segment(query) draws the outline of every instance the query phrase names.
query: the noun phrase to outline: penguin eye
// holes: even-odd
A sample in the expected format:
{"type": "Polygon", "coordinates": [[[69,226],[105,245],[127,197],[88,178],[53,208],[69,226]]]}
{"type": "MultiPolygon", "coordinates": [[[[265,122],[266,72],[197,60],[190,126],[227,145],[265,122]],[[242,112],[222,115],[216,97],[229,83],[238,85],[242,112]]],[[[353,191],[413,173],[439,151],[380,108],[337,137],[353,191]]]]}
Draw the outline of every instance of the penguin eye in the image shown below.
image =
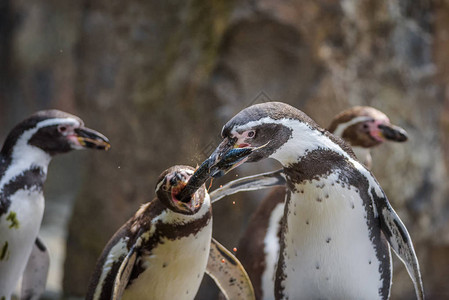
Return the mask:
{"type": "Polygon", "coordinates": [[[249,132],[248,130],[247,137],[249,138],[253,138],[255,135],[255,131],[254,130],[250,130],[249,132]]]}
{"type": "Polygon", "coordinates": [[[363,129],[368,129],[369,125],[368,127],[368,124],[364,123],[363,125],[363,129]]]}
{"type": "Polygon", "coordinates": [[[67,131],[67,127],[65,125],[62,125],[58,126],[58,131],[61,133],[63,133],[67,131]]]}

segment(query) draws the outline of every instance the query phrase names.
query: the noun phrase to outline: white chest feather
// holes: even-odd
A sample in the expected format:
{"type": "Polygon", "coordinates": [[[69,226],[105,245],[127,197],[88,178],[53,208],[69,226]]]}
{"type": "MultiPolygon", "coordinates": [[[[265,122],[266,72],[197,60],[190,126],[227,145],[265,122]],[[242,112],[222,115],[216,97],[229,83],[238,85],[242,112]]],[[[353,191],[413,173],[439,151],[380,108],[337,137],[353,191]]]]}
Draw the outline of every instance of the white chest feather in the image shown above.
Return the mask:
{"type": "Polygon", "coordinates": [[[379,268],[380,264],[377,258],[374,246],[370,238],[370,230],[380,230],[368,228],[366,212],[358,192],[353,188],[343,187],[335,181],[339,180],[336,175],[332,175],[328,178],[297,185],[298,193],[294,193],[289,203],[287,217],[287,225],[285,229],[285,248],[283,253],[284,263],[283,267],[286,278],[283,282],[284,294],[292,299],[380,299],[379,292],[383,284],[379,268]]]}
{"type": "Polygon", "coordinates": [[[123,300],[154,299],[162,300],[181,299],[194,299],[206,269],[209,253],[212,234],[212,220],[204,228],[197,233],[175,240],[162,239],[162,242],[152,251],[151,255],[142,257],[144,264],[145,271],[127,287],[123,295],[123,300]]]}
{"type": "Polygon", "coordinates": [[[267,230],[264,241],[265,269],[262,275],[262,279],[263,299],[267,300],[274,299],[274,284],[275,272],[279,256],[279,240],[278,236],[280,227],[280,222],[283,216],[285,204],[280,202],[273,210],[271,214],[267,230]]]}
{"type": "Polygon", "coordinates": [[[42,192],[35,188],[28,190],[20,190],[10,196],[11,204],[7,213],[0,217],[0,299],[3,295],[8,299],[23,272],[40,227],[44,209],[44,200],[42,192]]]}

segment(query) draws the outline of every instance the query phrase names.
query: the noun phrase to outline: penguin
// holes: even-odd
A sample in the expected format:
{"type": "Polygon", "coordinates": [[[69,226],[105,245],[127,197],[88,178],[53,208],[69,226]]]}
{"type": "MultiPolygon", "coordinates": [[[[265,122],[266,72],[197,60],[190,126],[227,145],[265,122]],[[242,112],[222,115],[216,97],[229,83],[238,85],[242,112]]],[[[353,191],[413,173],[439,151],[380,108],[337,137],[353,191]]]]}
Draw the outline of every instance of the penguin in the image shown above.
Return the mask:
{"type": "Polygon", "coordinates": [[[364,164],[370,170],[372,166],[371,149],[380,145],[387,141],[400,142],[405,142],[408,138],[406,131],[402,128],[392,124],[387,116],[382,112],[372,107],[366,106],[354,106],[339,113],[333,118],[327,130],[336,136],[340,137],[350,145],[358,160],[364,164]]]}
{"type": "MultiPolygon", "coordinates": [[[[391,124],[389,118],[382,112],[372,107],[366,106],[354,106],[336,115],[332,120],[330,125],[327,130],[337,136],[343,139],[350,144],[359,161],[361,162],[370,170],[372,158],[369,150],[387,141],[402,142],[407,141],[408,137],[406,131],[400,127],[391,124]]],[[[276,171],[264,173],[234,180],[217,189],[213,190],[210,194],[212,203],[213,203],[227,196],[243,191],[248,191],[280,186],[285,185],[285,178],[281,169],[276,171]]],[[[276,194],[280,191],[272,191],[276,194]]]]}
{"type": "Polygon", "coordinates": [[[88,148],[107,150],[110,146],[108,139],[100,133],[85,127],[81,119],[73,115],[57,110],[45,110],[37,112],[14,127],[7,137],[0,152],[0,299],[9,300],[21,276],[24,275],[22,290],[22,299],[39,299],[39,293],[43,292],[48,268],[48,253],[41,240],[37,237],[43,215],[44,207],[43,185],[46,179],[48,166],[53,156],[61,153],[88,148]],[[24,269],[28,271],[25,275],[24,269]]]}
{"type": "Polygon", "coordinates": [[[374,176],[358,160],[348,144],[319,126],[304,113],[287,104],[278,102],[267,102],[244,109],[231,119],[222,129],[223,141],[208,160],[217,161],[231,149],[253,147],[258,148],[243,160],[232,166],[233,168],[245,162],[256,162],[266,158],[276,159],[282,164],[284,177],[288,189],[286,196],[279,233],[280,254],[274,267],[274,299],[388,299],[390,294],[392,270],[390,246],[404,263],[413,282],[418,299],[423,299],[424,295],[419,265],[410,236],[374,176]]]}
{"type": "MultiPolygon", "coordinates": [[[[239,250],[236,255],[243,265],[251,278],[257,299],[273,299],[274,284],[273,280],[275,267],[279,256],[279,232],[281,220],[284,212],[284,201],[286,194],[286,186],[280,186],[275,188],[264,198],[251,218],[245,231],[241,238],[237,247],[239,250]]],[[[405,142],[408,138],[405,130],[398,126],[392,125],[388,117],[382,112],[372,107],[364,106],[356,106],[345,110],[335,116],[332,120],[327,130],[337,136],[345,140],[352,148],[358,159],[370,170],[372,163],[370,149],[388,141],[405,142]]]]}
{"type": "Polygon", "coordinates": [[[141,207],[114,235],[106,246],[98,261],[90,281],[86,298],[88,300],[131,299],[135,300],[146,299],[194,299],[205,272],[213,278],[224,292],[228,299],[255,299],[251,283],[248,276],[241,265],[232,254],[212,238],[212,215],[210,199],[203,182],[192,182],[194,168],[187,166],[175,166],[164,171],[160,176],[156,185],[156,198],[141,207]],[[187,187],[195,186],[188,199],[180,198],[181,192],[187,187]]]}

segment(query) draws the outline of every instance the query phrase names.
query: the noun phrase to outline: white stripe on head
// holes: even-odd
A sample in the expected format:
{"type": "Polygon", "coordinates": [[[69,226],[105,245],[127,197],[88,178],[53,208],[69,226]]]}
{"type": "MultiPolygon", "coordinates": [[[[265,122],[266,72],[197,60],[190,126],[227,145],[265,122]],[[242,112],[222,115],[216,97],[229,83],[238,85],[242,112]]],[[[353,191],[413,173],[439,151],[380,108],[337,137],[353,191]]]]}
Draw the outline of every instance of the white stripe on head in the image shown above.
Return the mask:
{"type": "Polygon", "coordinates": [[[165,180],[165,176],[156,186],[155,191],[157,191],[161,189],[161,187],[163,184],[165,180]]]}
{"type": "Polygon", "coordinates": [[[79,126],[81,125],[79,121],[76,119],[68,117],[69,118],[53,118],[44,120],[37,123],[35,128],[32,129],[40,130],[39,129],[44,127],[56,125],[61,124],[66,124],[75,126],[79,126]]]}
{"type": "Polygon", "coordinates": [[[309,151],[312,151],[319,148],[325,148],[333,150],[346,157],[350,157],[347,152],[343,150],[340,146],[332,141],[319,130],[313,127],[309,124],[295,119],[282,119],[276,120],[266,117],[257,121],[253,121],[241,126],[235,127],[239,130],[246,130],[258,125],[269,124],[280,124],[292,130],[292,137],[269,157],[279,160],[282,163],[296,162],[309,151]]]}
{"type": "Polygon", "coordinates": [[[21,174],[32,166],[40,167],[44,173],[46,173],[51,156],[40,148],[28,144],[28,142],[37,131],[42,128],[59,124],[66,124],[75,126],[79,126],[81,125],[79,121],[73,118],[50,118],[37,123],[36,126],[23,132],[21,136],[17,140],[13,147],[11,164],[2,178],[0,182],[0,189],[12,179],[21,174]]]}
{"type": "Polygon", "coordinates": [[[334,131],[333,134],[339,137],[342,137],[343,134],[346,129],[351,126],[358,123],[367,121],[374,120],[372,117],[366,116],[361,116],[354,118],[347,122],[339,124],[334,131]]]}

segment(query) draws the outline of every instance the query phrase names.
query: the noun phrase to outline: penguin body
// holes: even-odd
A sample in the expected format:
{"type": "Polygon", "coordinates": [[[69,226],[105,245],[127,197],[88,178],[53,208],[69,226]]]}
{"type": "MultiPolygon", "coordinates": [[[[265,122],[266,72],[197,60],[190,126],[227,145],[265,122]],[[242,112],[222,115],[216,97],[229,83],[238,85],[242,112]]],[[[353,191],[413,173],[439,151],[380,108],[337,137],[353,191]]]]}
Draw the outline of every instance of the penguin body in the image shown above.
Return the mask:
{"type": "Polygon", "coordinates": [[[376,180],[368,170],[356,160],[354,154],[347,144],[320,127],[304,113],[286,104],[277,102],[269,102],[250,107],[240,112],[223,127],[222,134],[224,140],[212,156],[221,157],[229,149],[251,147],[260,147],[245,160],[251,163],[269,157],[277,160],[282,164],[288,190],[279,235],[280,254],[275,267],[273,296],[267,296],[276,299],[388,299],[391,283],[391,274],[390,245],[404,262],[415,286],[418,299],[424,298],[418,262],[409,236],[406,229],[392,208],[376,180]]]}
{"type": "Polygon", "coordinates": [[[37,238],[44,210],[44,198],[41,191],[36,188],[34,190],[28,191],[21,190],[15,193],[10,197],[11,203],[8,213],[3,215],[0,219],[0,236],[5,237],[1,246],[0,265],[0,274],[5,274],[0,281],[0,291],[4,292],[5,298],[10,296],[17,284],[25,269],[26,263],[31,252],[35,239],[37,238]],[[10,233],[14,230],[13,234],[10,233]]]}
{"type": "Polygon", "coordinates": [[[114,236],[105,249],[97,265],[96,271],[91,281],[87,299],[112,299],[114,288],[119,270],[128,255],[136,256],[134,264],[130,268],[129,278],[123,281],[123,294],[121,299],[193,299],[201,281],[207,264],[212,231],[211,209],[209,197],[203,186],[192,198],[197,198],[198,208],[193,204],[192,211],[183,211],[176,206],[182,207],[183,203],[176,203],[171,197],[172,190],[181,189],[193,173],[193,168],[183,166],[170,169],[163,173],[158,181],[157,190],[158,198],[143,206],[114,236]]]}
{"type": "Polygon", "coordinates": [[[248,276],[239,263],[215,241],[212,240],[212,218],[210,198],[203,184],[191,197],[188,202],[182,202],[176,197],[187,184],[194,173],[194,169],[186,166],[175,166],[162,173],[156,186],[157,198],[141,207],[135,215],[117,231],[102,253],[90,282],[86,299],[135,299],[194,299],[205,272],[212,276],[221,287],[226,288],[229,282],[233,283],[238,279],[239,284],[232,284],[230,295],[236,295],[237,299],[253,299],[253,291],[248,276]],[[225,273],[224,265],[232,265],[233,272],[225,273]],[[208,257],[212,248],[213,258],[208,257]],[[251,296],[246,296],[245,291],[251,296]]]}
{"type": "Polygon", "coordinates": [[[347,182],[340,184],[336,183],[339,179],[337,175],[331,175],[318,179],[294,185],[300,193],[291,193],[291,198],[287,200],[285,211],[285,223],[283,224],[280,251],[281,255],[276,272],[275,289],[277,293],[276,298],[286,298],[292,295],[294,299],[311,299],[331,296],[337,299],[388,299],[391,281],[390,253],[386,240],[381,236],[381,232],[371,227],[375,222],[373,210],[366,209],[370,206],[369,197],[361,198],[359,193],[368,193],[359,186],[346,186],[347,182]],[[316,189],[317,184],[322,188],[316,189]]]}
{"type": "MultiPolygon", "coordinates": [[[[264,199],[250,220],[248,227],[239,242],[237,256],[247,271],[253,283],[255,290],[258,299],[273,299],[275,269],[279,255],[279,241],[281,221],[284,211],[284,201],[287,191],[286,187],[281,186],[275,188],[264,199]]],[[[372,164],[370,149],[379,145],[386,141],[404,142],[407,138],[406,132],[401,128],[391,124],[387,116],[383,113],[371,107],[357,106],[338,113],[332,120],[328,130],[349,143],[357,157],[367,168],[372,164]]]]}
{"type": "Polygon", "coordinates": [[[198,226],[202,227],[190,232],[186,230],[185,235],[170,236],[170,233],[157,228],[155,230],[161,230],[162,237],[157,245],[148,254],[141,257],[140,263],[144,271],[140,274],[134,273],[137,278],[124,293],[122,299],[178,299],[189,298],[193,299],[200,284],[207,265],[212,233],[212,225],[210,209],[210,202],[208,197],[198,213],[202,215],[196,225],[192,225],[193,216],[185,216],[176,220],[180,225],[178,228],[166,228],[166,230],[178,232],[183,232],[183,227],[198,226]],[[177,288],[172,287],[174,282],[177,288]],[[190,225],[181,225],[182,223],[190,225]]]}
{"type": "MultiPolygon", "coordinates": [[[[110,145],[106,137],[95,131],[84,127],[82,120],[75,116],[56,110],[39,111],[17,125],[10,133],[4,142],[0,155],[0,299],[9,299],[25,269],[34,245],[35,245],[44,210],[43,185],[46,179],[48,165],[54,155],[88,147],[89,148],[108,149],[110,145]]],[[[24,290],[29,290],[29,295],[33,294],[32,287],[34,282],[24,281],[31,286],[24,286],[24,290]]],[[[43,290],[42,285],[38,290],[43,290]]]]}

